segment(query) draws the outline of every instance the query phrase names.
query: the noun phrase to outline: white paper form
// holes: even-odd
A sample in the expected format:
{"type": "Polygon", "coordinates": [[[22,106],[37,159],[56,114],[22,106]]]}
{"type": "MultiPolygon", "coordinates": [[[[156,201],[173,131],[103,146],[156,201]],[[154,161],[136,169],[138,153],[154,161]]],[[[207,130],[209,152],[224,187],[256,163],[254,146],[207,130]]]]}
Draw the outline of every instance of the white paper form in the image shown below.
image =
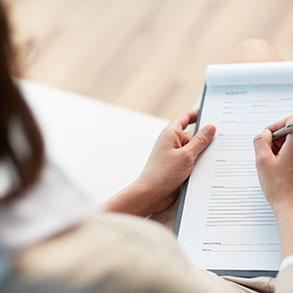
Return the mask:
{"type": "Polygon", "coordinates": [[[217,134],[212,144],[198,161],[189,181],[186,194],[178,237],[179,243],[189,258],[194,264],[207,269],[216,270],[278,270],[280,262],[280,248],[277,228],[272,210],[266,201],[260,187],[255,166],[255,158],[253,144],[253,137],[260,132],[268,125],[293,114],[293,62],[280,63],[249,64],[229,65],[219,65],[211,66],[208,70],[206,81],[207,85],[200,125],[213,124],[217,127],[217,134]]]}

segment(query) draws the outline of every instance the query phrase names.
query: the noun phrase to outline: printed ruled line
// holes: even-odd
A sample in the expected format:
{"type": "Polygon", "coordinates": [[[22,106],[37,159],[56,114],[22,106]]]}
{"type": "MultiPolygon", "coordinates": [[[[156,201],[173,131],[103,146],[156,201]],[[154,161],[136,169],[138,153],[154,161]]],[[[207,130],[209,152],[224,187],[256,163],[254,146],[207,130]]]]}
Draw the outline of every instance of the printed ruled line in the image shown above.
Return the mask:
{"type": "Polygon", "coordinates": [[[245,253],[254,252],[252,253],[261,252],[278,252],[281,250],[270,249],[262,250],[264,249],[258,250],[220,250],[210,249],[212,250],[208,251],[202,250],[206,252],[224,253],[229,253],[234,252],[241,253],[245,253]]]}
{"type": "Polygon", "coordinates": [[[254,224],[244,224],[240,223],[236,224],[229,223],[231,224],[223,224],[219,225],[213,224],[206,224],[206,227],[249,227],[253,226],[253,227],[270,226],[276,226],[276,225],[275,221],[274,223],[270,223],[254,224]]]}

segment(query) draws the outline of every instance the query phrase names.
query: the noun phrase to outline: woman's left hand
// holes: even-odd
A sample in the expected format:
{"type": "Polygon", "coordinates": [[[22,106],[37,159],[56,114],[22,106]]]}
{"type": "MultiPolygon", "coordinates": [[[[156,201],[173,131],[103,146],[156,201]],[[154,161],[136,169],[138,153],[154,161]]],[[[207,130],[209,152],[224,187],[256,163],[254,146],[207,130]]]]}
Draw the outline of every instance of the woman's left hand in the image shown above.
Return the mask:
{"type": "Polygon", "coordinates": [[[194,110],[180,116],[169,124],[161,133],[156,143],[145,167],[137,182],[147,191],[144,199],[150,214],[155,214],[163,211],[169,207],[176,199],[179,193],[179,189],[191,173],[198,157],[209,145],[212,141],[216,130],[214,126],[210,125],[206,126],[202,129],[194,136],[189,133],[184,131],[189,124],[196,123],[198,112],[194,110]]]}
{"type": "Polygon", "coordinates": [[[142,173],[136,181],[107,202],[103,205],[103,210],[113,212],[119,212],[132,214],[142,216],[153,215],[163,211],[169,207],[176,199],[179,193],[180,186],[184,183],[191,173],[198,157],[208,146],[212,141],[216,131],[214,126],[210,125],[206,126],[198,132],[195,136],[184,131],[189,124],[196,122],[198,111],[191,111],[179,117],[170,123],[161,133],[155,145],[147,163],[142,173]]]}

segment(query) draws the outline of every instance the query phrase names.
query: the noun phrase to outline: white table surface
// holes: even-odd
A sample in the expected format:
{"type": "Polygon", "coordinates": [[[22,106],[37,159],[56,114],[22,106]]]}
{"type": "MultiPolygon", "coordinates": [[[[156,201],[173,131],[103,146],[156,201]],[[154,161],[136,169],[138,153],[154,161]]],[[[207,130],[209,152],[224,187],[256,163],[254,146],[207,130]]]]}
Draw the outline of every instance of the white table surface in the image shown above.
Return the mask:
{"type": "Polygon", "coordinates": [[[60,166],[66,174],[97,206],[130,183],[138,176],[146,161],[153,145],[161,129],[166,125],[167,121],[150,115],[117,107],[79,95],[56,89],[30,81],[20,81],[21,88],[38,121],[44,136],[48,157],[60,166]]]}

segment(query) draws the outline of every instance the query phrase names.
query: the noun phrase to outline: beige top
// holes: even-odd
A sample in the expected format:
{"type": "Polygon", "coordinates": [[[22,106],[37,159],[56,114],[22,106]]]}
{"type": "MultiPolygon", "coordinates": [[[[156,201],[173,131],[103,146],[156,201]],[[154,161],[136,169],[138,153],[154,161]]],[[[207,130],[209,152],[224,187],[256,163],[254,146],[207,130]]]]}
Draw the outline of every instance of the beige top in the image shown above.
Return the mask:
{"type": "MultiPolygon", "coordinates": [[[[38,183],[17,200],[7,204],[0,206],[0,256],[2,251],[17,251],[30,246],[41,240],[65,230],[83,219],[88,215],[95,210],[95,204],[75,186],[69,181],[67,177],[59,167],[50,162],[44,168],[38,183]]],[[[2,183],[0,175],[0,185],[2,183]]]]}
{"type": "MultiPolygon", "coordinates": [[[[39,184],[27,197],[11,206],[0,209],[0,256],[6,255],[1,252],[1,248],[11,249],[28,247],[12,261],[0,258],[0,292],[30,292],[99,292],[104,293],[143,292],[254,292],[249,287],[257,291],[274,292],[275,280],[267,277],[252,279],[245,279],[229,277],[225,279],[195,267],[188,261],[178,247],[173,234],[164,226],[153,221],[124,215],[102,213],[85,218],[91,208],[85,197],[73,187],[63,175],[53,166],[49,166],[39,184]],[[10,264],[12,269],[5,270],[5,264],[10,264]]],[[[289,266],[281,272],[276,282],[276,292],[293,292],[293,281],[289,278],[293,273],[293,266],[289,266]]]]}
{"type": "MultiPolygon", "coordinates": [[[[174,236],[163,226],[152,221],[140,219],[135,217],[113,214],[101,214],[89,218],[84,224],[41,244],[32,248],[24,253],[17,259],[13,270],[4,283],[2,289],[6,292],[102,292],[197,292],[256,292],[243,286],[248,286],[258,291],[273,292],[275,285],[275,280],[267,277],[253,279],[229,278],[225,279],[195,267],[191,265],[177,246],[174,236]]],[[[291,277],[293,273],[293,265],[283,270],[276,280],[276,292],[293,292],[293,282],[291,277]]]]}

